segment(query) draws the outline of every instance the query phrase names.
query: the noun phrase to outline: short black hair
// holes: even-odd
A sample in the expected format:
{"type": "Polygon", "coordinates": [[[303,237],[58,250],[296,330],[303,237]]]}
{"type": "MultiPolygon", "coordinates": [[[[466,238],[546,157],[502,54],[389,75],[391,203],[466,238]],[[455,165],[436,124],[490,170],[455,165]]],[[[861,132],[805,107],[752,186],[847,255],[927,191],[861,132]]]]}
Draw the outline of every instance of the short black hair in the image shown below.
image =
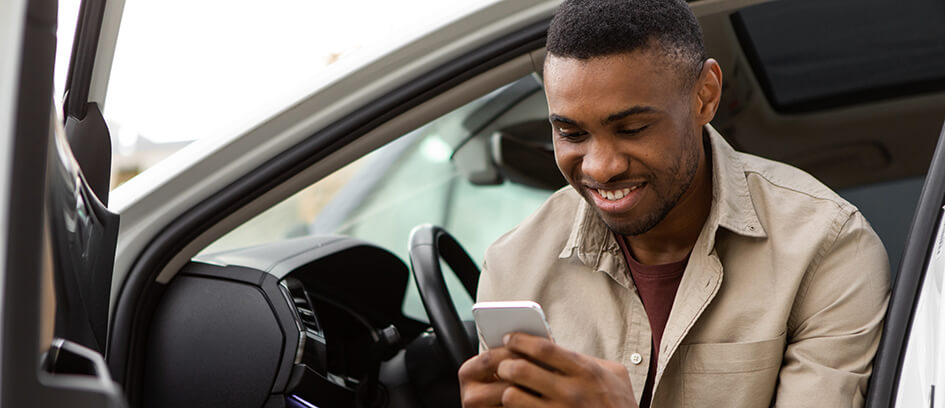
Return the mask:
{"type": "Polygon", "coordinates": [[[685,80],[682,84],[691,85],[701,71],[703,63],[706,59],[701,29],[695,15],[683,0],[566,0],[558,7],[549,27],[546,46],[548,53],[554,56],[584,60],[654,48],[679,66],[679,73],[685,80]]]}

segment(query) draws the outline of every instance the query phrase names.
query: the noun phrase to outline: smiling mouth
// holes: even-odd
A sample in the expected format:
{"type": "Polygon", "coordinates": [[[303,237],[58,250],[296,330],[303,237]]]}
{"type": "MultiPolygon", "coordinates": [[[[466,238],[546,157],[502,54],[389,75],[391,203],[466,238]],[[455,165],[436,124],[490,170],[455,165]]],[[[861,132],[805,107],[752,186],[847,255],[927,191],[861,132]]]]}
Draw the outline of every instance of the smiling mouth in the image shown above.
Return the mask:
{"type": "Polygon", "coordinates": [[[633,191],[638,189],[646,183],[642,183],[632,187],[620,189],[613,190],[597,189],[596,190],[601,197],[609,201],[616,201],[621,199],[628,195],[633,191]]]}

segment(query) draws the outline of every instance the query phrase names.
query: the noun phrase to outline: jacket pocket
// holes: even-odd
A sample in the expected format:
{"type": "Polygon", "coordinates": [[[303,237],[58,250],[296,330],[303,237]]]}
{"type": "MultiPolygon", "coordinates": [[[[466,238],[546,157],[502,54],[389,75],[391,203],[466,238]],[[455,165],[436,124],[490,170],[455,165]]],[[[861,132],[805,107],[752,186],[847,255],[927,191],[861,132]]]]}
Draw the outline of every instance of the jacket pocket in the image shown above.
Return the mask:
{"type": "Polygon", "coordinates": [[[735,343],[712,343],[681,345],[683,359],[681,364],[684,405],[688,407],[768,407],[772,400],[784,352],[786,335],[783,334],[777,338],[755,342],[735,343]]]}

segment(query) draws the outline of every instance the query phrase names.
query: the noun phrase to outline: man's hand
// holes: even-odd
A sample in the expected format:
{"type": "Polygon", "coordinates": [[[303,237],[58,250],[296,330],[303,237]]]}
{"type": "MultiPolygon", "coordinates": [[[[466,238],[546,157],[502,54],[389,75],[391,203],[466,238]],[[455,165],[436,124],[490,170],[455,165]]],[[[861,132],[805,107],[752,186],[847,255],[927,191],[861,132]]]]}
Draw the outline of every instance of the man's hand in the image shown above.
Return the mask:
{"type": "Polygon", "coordinates": [[[462,406],[465,408],[502,406],[502,396],[506,388],[510,387],[509,383],[499,380],[496,374],[499,364],[506,359],[515,357],[505,348],[494,348],[486,351],[466,361],[460,368],[458,374],[460,386],[462,406]]]}
{"type": "Polygon", "coordinates": [[[546,339],[519,333],[513,333],[505,337],[505,350],[513,354],[498,363],[497,373],[501,380],[515,386],[506,386],[501,396],[501,405],[508,407],[590,407],[637,408],[628,372],[622,364],[598,359],[567,350],[546,339]]]}
{"type": "Polygon", "coordinates": [[[546,339],[518,333],[505,337],[506,347],[491,349],[467,361],[459,370],[462,403],[464,408],[501,406],[510,407],[622,407],[637,408],[629,375],[625,367],[618,363],[602,360],[567,350],[546,339]]]}

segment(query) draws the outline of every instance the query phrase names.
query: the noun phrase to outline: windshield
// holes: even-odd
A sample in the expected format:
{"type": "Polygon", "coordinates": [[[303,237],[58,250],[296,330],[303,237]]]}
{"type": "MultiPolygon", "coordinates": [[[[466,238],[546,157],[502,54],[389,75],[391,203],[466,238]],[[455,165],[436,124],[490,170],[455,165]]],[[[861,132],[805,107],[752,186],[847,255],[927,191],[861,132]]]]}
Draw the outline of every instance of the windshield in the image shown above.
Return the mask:
{"type": "MultiPolygon", "coordinates": [[[[317,182],[252,219],[219,239],[200,253],[207,254],[308,235],[342,235],[362,239],[392,252],[405,262],[409,260],[407,244],[411,229],[426,223],[442,226],[459,240],[475,261],[481,266],[486,247],[537,209],[551,193],[551,189],[533,187],[501,177],[485,178],[480,174],[488,173],[497,160],[489,146],[502,131],[523,123],[530,124],[536,115],[544,116],[547,111],[543,93],[530,75],[513,84],[482,97],[406,134],[317,182]],[[503,105],[510,122],[503,123],[502,115],[495,116],[496,105],[503,105]],[[520,97],[508,101],[510,92],[520,97]],[[489,111],[485,125],[481,118],[489,111]]],[[[462,318],[471,319],[472,300],[452,273],[446,273],[446,281],[462,318]]],[[[405,315],[425,322],[426,316],[412,279],[403,306],[405,315]]],[[[532,135],[545,139],[551,130],[540,127],[532,135]]],[[[540,126],[548,126],[546,121],[539,121],[540,126]]]]}
{"type": "Polygon", "coordinates": [[[197,140],[234,137],[252,128],[322,87],[333,78],[420,35],[490,3],[495,0],[407,0],[395,2],[364,1],[316,2],[301,0],[276,0],[263,2],[227,1],[142,1],[128,0],[125,4],[104,106],[104,114],[113,138],[114,153],[113,188],[197,140]]]}

